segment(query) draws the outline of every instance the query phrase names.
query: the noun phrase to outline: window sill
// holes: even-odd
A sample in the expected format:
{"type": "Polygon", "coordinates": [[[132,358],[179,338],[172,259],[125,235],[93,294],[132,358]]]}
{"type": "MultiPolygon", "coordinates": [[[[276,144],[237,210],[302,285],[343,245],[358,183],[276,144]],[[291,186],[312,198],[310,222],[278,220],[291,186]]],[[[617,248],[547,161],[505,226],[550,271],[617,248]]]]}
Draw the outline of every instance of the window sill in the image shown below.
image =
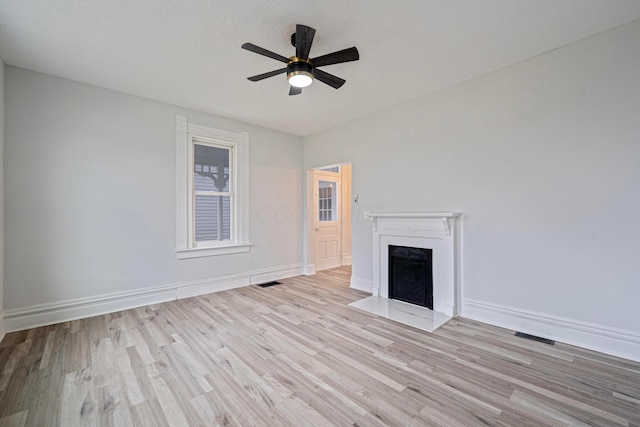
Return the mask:
{"type": "Polygon", "coordinates": [[[176,251],[177,259],[186,259],[221,255],[241,253],[245,253],[250,251],[252,244],[248,243],[236,244],[224,246],[208,247],[200,248],[178,249],[176,251]]]}

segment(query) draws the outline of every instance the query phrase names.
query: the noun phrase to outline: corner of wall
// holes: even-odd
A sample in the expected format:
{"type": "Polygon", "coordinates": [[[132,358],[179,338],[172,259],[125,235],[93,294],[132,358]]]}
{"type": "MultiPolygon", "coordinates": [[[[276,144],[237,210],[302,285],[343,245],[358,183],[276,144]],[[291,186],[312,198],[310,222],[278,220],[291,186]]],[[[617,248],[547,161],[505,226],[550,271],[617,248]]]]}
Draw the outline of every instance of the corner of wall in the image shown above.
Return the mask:
{"type": "Polygon", "coordinates": [[[357,277],[352,275],[350,281],[350,288],[373,294],[373,280],[357,277]]]}
{"type": "Polygon", "coordinates": [[[0,310],[0,344],[4,338],[6,334],[6,330],[4,326],[4,321],[5,313],[3,309],[1,312],[0,310]]]}
{"type": "Polygon", "coordinates": [[[303,239],[303,262],[305,266],[305,275],[311,275],[315,274],[315,263],[313,243],[313,221],[310,221],[309,217],[313,212],[313,171],[307,168],[304,172],[305,175],[303,201],[304,210],[303,239]]]}
{"type": "Polygon", "coordinates": [[[4,237],[4,133],[4,109],[5,102],[4,89],[4,77],[5,65],[1,56],[0,59],[0,342],[4,337],[5,333],[4,320],[4,237]]]}

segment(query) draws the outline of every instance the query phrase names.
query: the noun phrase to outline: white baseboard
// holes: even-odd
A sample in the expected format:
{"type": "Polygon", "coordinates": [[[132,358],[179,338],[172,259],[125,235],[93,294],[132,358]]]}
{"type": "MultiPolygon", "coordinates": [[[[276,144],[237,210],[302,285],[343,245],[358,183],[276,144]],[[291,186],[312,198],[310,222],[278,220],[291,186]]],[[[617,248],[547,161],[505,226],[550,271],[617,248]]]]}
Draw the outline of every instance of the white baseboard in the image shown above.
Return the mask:
{"type": "Polygon", "coordinates": [[[62,301],[6,310],[4,314],[4,321],[0,321],[0,329],[3,325],[7,332],[11,332],[99,315],[179,299],[246,286],[252,284],[301,275],[304,267],[300,264],[231,275],[213,277],[142,289],[131,292],[120,292],[62,301]]]}
{"type": "Polygon", "coordinates": [[[542,337],[612,355],[640,362],[640,333],[628,330],[619,329],[531,311],[495,304],[467,299],[464,303],[461,315],[467,318],[525,333],[542,337]]]}
{"type": "Polygon", "coordinates": [[[308,264],[304,266],[304,275],[312,275],[316,274],[316,269],[315,264],[308,264]]]}
{"type": "Polygon", "coordinates": [[[218,292],[250,285],[250,276],[247,274],[239,274],[235,275],[221,276],[181,283],[176,286],[176,295],[174,299],[182,299],[210,293],[218,292]]]}
{"type": "Polygon", "coordinates": [[[351,288],[366,292],[372,294],[373,290],[373,280],[359,278],[352,275],[350,281],[350,286],[351,288]]]}
{"type": "Polygon", "coordinates": [[[250,281],[251,284],[259,284],[274,281],[281,279],[303,275],[305,274],[305,270],[302,264],[289,265],[291,266],[266,269],[253,271],[251,274],[250,281]]]}
{"type": "Polygon", "coordinates": [[[344,266],[352,265],[352,256],[348,255],[342,255],[341,262],[343,267],[344,266]]]}

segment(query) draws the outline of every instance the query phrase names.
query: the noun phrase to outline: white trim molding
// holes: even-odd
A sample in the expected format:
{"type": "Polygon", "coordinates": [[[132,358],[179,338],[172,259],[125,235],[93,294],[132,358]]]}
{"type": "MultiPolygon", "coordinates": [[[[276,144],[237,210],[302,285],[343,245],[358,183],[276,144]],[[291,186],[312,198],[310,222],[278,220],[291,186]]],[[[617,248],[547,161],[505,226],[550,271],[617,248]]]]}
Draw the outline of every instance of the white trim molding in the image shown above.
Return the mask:
{"type": "Polygon", "coordinates": [[[176,120],[176,253],[178,259],[183,259],[208,256],[249,252],[251,248],[249,233],[249,200],[250,191],[249,184],[250,180],[249,173],[250,166],[249,155],[249,134],[245,132],[235,132],[203,126],[189,122],[187,117],[177,115],[176,120]],[[232,218],[231,241],[224,241],[219,244],[214,242],[207,242],[206,246],[200,247],[194,240],[193,186],[193,150],[194,144],[208,144],[221,144],[229,147],[233,154],[231,158],[232,187],[234,195],[232,199],[232,218]]]}
{"type": "Polygon", "coordinates": [[[222,255],[240,253],[245,253],[250,251],[252,244],[241,244],[237,245],[219,246],[211,247],[193,248],[176,250],[177,258],[180,259],[186,259],[218,255],[222,255]]]}
{"type": "Polygon", "coordinates": [[[297,276],[303,274],[303,264],[296,264],[281,267],[257,270],[249,272],[206,278],[147,288],[134,291],[118,292],[55,302],[14,309],[5,310],[4,326],[8,332],[13,332],[63,322],[95,316],[118,311],[221,291],[279,279],[297,276]]]}
{"type": "Polygon", "coordinates": [[[160,286],[156,287],[143,289],[132,292],[119,292],[89,297],[66,300],[56,302],[41,304],[20,308],[6,310],[5,325],[8,331],[13,332],[68,321],[124,310],[146,305],[169,301],[175,299],[175,286],[160,286]]]}
{"type": "Polygon", "coordinates": [[[366,292],[372,294],[373,292],[373,281],[369,279],[360,278],[352,275],[350,281],[350,287],[354,289],[366,292]]]}
{"type": "Polygon", "coordinates": [[[377,231],[378,225],[378,221],[380,218],[395,219],[435,219],[440,220],[442,224],[442,228],[446,235],[451,235],[451,227],[450,220],[460,216],[460,213],[446,212],[440,212],[434,213],[428,212],[422,213],[406,212],[408,213],[390,212],[379,213],[371,212],[364,212],[364,217],[371,220],[373,225],[374,231],[377,231]]]}
{"type": "Polygon", "coordinates": [[[462,315],[463,317],[545,338],[636,361],[640,361],[640,334],[634,331],[619,329],[557,316],[481,301],[468,299],[464,301],[462,315]]]}
{"type": "Polygon", "coordinates": [[[304,275],[304,268],[302,264],[297,264],[293,265],[274,268],[270,268],[253,271],[250,276],[250,285],[259,284],[297,276],[304,275]]]}
{"type": "Polygon", "coordinates": [[[315,264],[306,264],[304,267],[304,275],[308,275],[307,276],[316,274],[316,269],[315,264]]]}

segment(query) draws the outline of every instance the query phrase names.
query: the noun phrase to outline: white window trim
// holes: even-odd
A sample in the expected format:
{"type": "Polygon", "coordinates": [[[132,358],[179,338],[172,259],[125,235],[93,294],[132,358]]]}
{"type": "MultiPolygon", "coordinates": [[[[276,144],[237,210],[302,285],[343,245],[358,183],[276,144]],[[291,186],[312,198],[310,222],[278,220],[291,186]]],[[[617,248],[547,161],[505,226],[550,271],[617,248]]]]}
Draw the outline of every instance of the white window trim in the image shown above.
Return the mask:
{"type": "Polygon", "coordinates": [[[233,132],[190,123],[186,117],[176,115],[176,199],[177,203],[176,218],[176,250],[177,258],[181,259],[248,252],[252,246],[249,240],[249,134],[233,132]],[[225,145],[232,145],[234,149],[234,164],[233,171],[235,179],[235,219],[231,242],[225,241],[218,245],[204,246],[196,246],[193,240],[193,220],[191,194],[191,183],[193,171],[190,163],[193,143],[199,139],[225,145]]]}

